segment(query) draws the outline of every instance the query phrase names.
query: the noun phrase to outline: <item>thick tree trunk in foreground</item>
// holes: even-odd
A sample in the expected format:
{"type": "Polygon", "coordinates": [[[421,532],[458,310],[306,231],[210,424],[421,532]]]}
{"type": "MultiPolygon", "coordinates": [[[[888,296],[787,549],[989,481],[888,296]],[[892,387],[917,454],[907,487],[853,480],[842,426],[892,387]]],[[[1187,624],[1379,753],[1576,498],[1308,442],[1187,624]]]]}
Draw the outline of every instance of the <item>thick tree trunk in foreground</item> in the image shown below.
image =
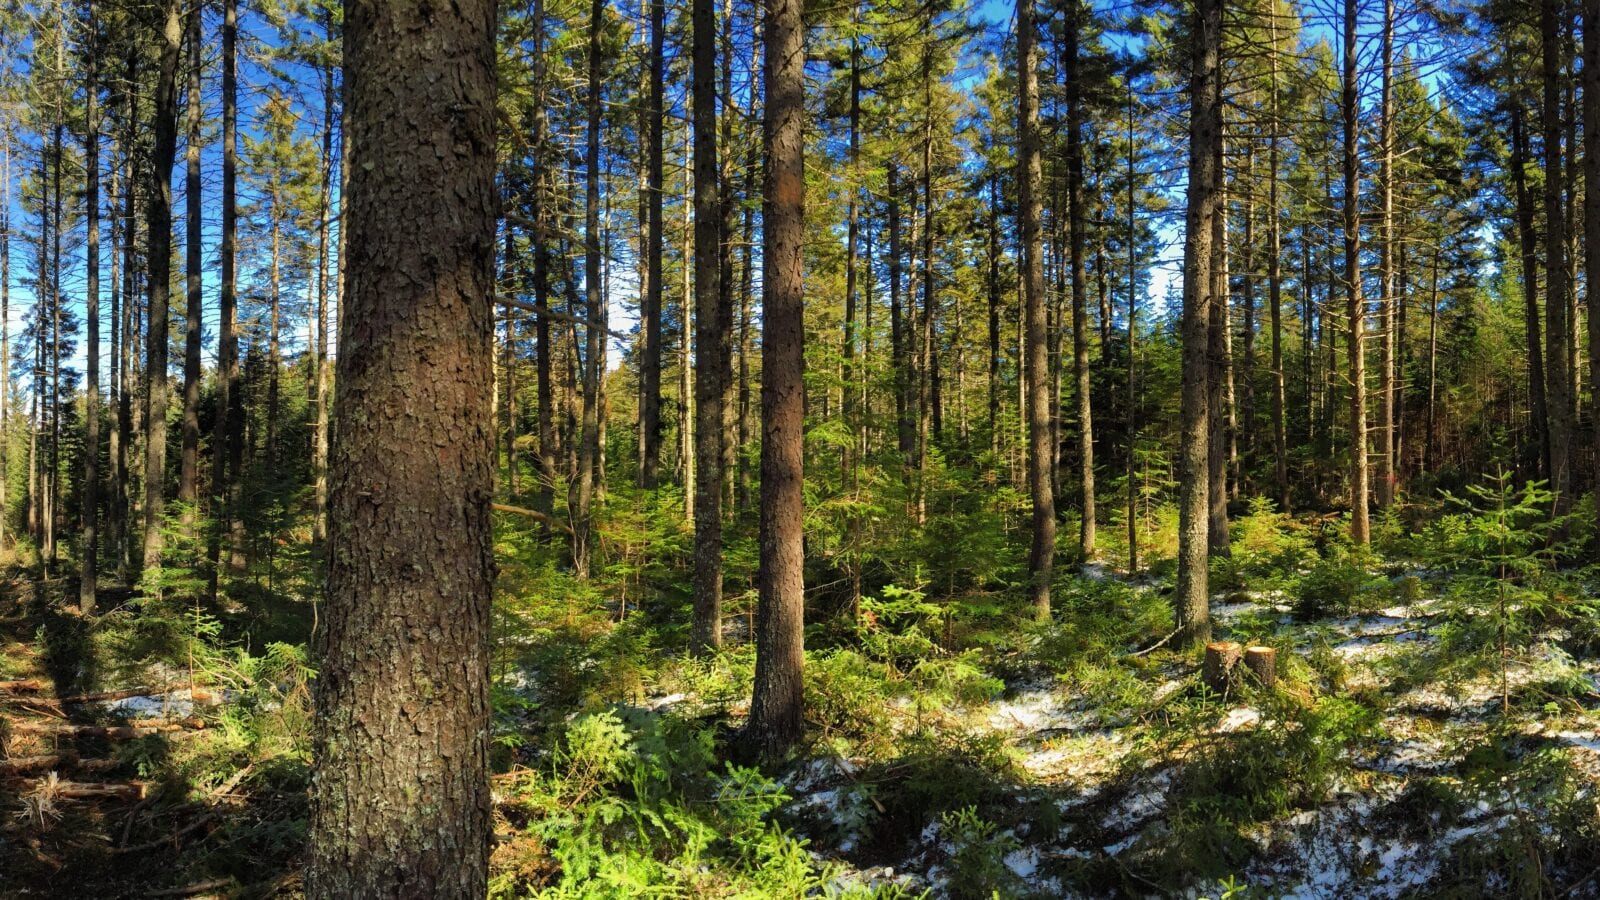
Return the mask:
{"type": "Polygon", "coordinates": [[[1190,148],[1181,326],[1182,348],[1182,417],[1178,463],[1180,488],[1179,563],[1175,621],[1185,643],[1202,643],[1210,639],[1208,580],[1208,493],[1209,477],[1208,330],[1212,298],[1213,232],[1222,180],[1216,151],[1221,137],[1220,53],[1222,20],[1222,0],[1198,0],[1195,10],[1191,81],[1190,148]]]}
{"type": "Polygon", "coordinates": [[[338,357],[331,467],[329,570],[318,680],[308,898],[485,896],[491,805],[487,775],[489,610],[493,567],[489,506],[493,489],[491,401],[495,210],[494,157],[494,3],[462,0],[426,11],[402,4],[351,4],[346,24],[347,96],[352,151],[345,227],[349,227],[348,291],[338,357]]]}
{"type": "Polygon", "coordinates": [[[804,101],[804,38],[801,0],[767,0],[764,28],[765,140],[767,162],[763,214],[764,303],[761,474],[759,523],[761,559],[755,641],[757,651],[754,690],[747,735],[755,752],[768,759],[780,757],[800,738],[803,728],[803,554],[804,388],[803,377],[804,101]]]}
{"type": "Polygon", "coordinates": [[[1020,0],[1017,11],[1019,84],[1019,142],[1018,181],[1025,346],[1026,413],[1028,429],[1028,479],[1033,504],[1029,596],[1039,620],[1048,620],[1056,536],[1053,477],[1055,447],[1052,438],[1049,379],[1049,345],[1042,253],[1040,192],[1041,172],[1038,117],[1039,109],[1035,12],[1032,0],[1020,0]]]}

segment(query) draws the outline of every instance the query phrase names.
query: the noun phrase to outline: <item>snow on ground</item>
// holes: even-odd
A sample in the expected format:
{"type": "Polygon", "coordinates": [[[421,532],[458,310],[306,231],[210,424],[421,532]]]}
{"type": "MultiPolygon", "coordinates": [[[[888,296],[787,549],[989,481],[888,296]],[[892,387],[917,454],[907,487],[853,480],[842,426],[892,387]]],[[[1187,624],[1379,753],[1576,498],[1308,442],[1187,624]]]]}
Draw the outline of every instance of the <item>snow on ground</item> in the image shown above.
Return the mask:
{"type": "MultiPolygon", "coordinates": [[[[1231,623],[1278,621],[1277,644],[1295,647],[1302,658],[1323,641],[1343,664],[1344,688],[1376,692],[1383,710],[1373,740],[1348,749],[1349,770],[1320,805],[1262,825],[1248,835],[1260,852],[1240,876],[1243,882],[1285,898],[1397,898],[1422,889],[1446,873],[1453,847],[1491,838],[1506,827],[1510,808],[1481,803],[1449,823],[1409,821],[1417,811],[1394,804],[1417,778],[1450,774],[1470,747],[1482,741],[1497,712],[1502,689],[1498,677],[1480,677],[1449,685],[1396,681],[1407,656],[1435,646],[1436,605],[1429,600],[1321,622],[1296,622],[1279,594],[1234,594],[1213,601],[1213,616],[1225,636],[1231,623]]],[[[1092,863],[1143,850],[1162,839],[1180,769],[1171,759],[1140,757],[1150,725],[1137,716],[1108,721],[1089,698],[1053,681],[1027,681],[969,712],[971,727],[1004,737],[1024,780],[1013,788],[1019,803],[1037,799],[1043,789],[1066,823],[1053,833],[1023,825],[1001,835],[1018,841],[1002,861],[1024,886],[1025,896],[1074,897],[1051,873],[1068,861],[1092,863]]],[[[824,859],[845,866],[840,885],[896,885],[944,897],[952,848],[938,821],[928,823],[903,859],[856,870],[847,859],[859,842],[853,835],[816,850],[824,859]]],[[[842,759],[815,760],[792,775],[787,784],[813,819],[847,832],[853,804],[862,803],[857,766],[842,759]]],[[[1526,733],[1574,751],[1576,767],[1600,783],[1600,717],[1586,715],[1551,727],[1531,723],[1526,733]]],[[[1557,647],[1538,647],[1538,662],[1511,668],[1511,690],[1557,676],[1587,677],[1600,701],[1599,663],[1575,662],[1557,647]]],[[[1145,672],[1152,707],[1158,707],[1193,684],[1194,673],[1159,667],[1145,672]]],[[[1212,734],[1235,734],[1272,725],[1256,707],[1237,706],[1219,711],[1212,734]]],[[[1194,895],[1219,893],[1215,886],[1195,885],[1194,895]]]]}

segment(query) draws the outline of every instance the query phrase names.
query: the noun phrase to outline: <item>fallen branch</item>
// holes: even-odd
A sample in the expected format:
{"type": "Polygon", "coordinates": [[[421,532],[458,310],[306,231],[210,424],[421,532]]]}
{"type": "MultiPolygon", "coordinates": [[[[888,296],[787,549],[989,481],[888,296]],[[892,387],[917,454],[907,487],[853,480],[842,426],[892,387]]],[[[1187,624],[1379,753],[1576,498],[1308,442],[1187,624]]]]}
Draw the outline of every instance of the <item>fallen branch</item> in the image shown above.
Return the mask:
{"type": "Polygon", "coordinates": [[[220,878],[179,887],[148,891],[144,896],[153,898],[160,897],[188,897],[230,886],[233,882],[232,878],[220,878]]]}
{"type": "Polygon", "coordinates": [[[552,516],[536,510],[499,503],[492,503],[491,506],[494,510],[528,517],[570,535],[573,533],[569,525],[552,516]]]}
{"type": "Polygon", "coordinates": [[[33,781],[31,788],[49,794],[52,798],[81,800],[110,799],[140,800],[144,798],[146,786],[143,782],[111,783],[97,783],[56,781],[47,784],[42,779],[33,781]]]}
{"type": "Polygon", "coordinates": [[[1130,653],[1127,658],[1137,658],[1148,654],[1160,648],[1165,645],[1182,631],[1182,628],[1174,630],[1153,645],[1137,652],[1130,653]]]}
{"type": "Polygon", "coordinates": [[[195,818],[184,826],[171,834],[142,844],[112,848],[111,853],[118,854],[147,851],[171,844],[176,847],[179,840],[203,825],[215,820],[217,817],[215,812],[209,812],[195,818]]]}
{"type": "Polygon", "coordinates": [[[12,733],[21,734],[27,733],[77,737],[101,737],[111,739],[135,739],[165,732],[202,729],[206,727],[205,722],[197,718],[175,720],[157,719],[138,720],[137,724],[115,726],[17,722],[12,723],[12,733]]]}

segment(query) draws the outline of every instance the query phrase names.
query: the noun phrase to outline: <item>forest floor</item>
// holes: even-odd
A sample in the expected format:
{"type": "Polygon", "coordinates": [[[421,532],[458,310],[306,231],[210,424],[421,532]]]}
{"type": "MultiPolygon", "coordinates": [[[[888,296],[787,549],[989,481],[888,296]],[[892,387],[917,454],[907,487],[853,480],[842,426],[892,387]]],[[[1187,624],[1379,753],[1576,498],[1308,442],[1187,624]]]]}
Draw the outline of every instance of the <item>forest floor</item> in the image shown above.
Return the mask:
{"type": "MultiPolygon", "coordinates": [[[[1219,693],[1204,686],[1198,653],[1162,643],[1171,618],[1167,578],[1126,579],[1097,566],[1058,578],[1054,622],[1030,626],[1001,594],[937,596],[886,588],[864,601],[859,623],[814,622],[807,660],[808,739],[795,760],[765,774],[728,768],[724,756],[747,709],[752,653],[742,642],[705,661],[653,646],[649,622],[681,619],[673,602],[635,603],[628,618],[599,602],[587,614],[542,612],[527,629],[508,619],[497,626],[495,896],[625,897],[632,878],[666,896],[949,898],[1600,896],[1600,616],[1591,570],[1499,581],[1328,550],[1287,554],[1272,542],[1217,573],[1232,588],[1213,597],[1216,638],[1276,648],[1280,683],[1270,690],[1237,676],[1219,693]]],[[[67,583],[12,573],[0,587],[0,897],[293,896],[305,833],[309,672],[302,647],[272,643],[218,650],[217,626],[248,609],[204,611],[107,591],[93,620],[67,612],[67,583]]]]}
{"type": "Polygon", "coordinates": [[[1281,593],[1235,593],[1213,599],[1217,637],[1279,647],[1288,678],[1279,691],[1263,692],[1241,683],[1220,697],[1201,688],[1195,658],[1174,653],[1121,658],[1110,694],[1101,675],[1009,680],[1000,697],[962,709],[962,728],[1003,743],[1005,776],[975,792],[960,782],[974,773],[950,766],[940,789],[974,794],[982,819],[929,818],[909,841],[875,842],[871,829],[883,819],[872,780],[895,774],[869,758],[826,757],[810,762],[787,779],[798,818],[820,856],[846,864],[844,883],[899,885],[940,895],[977,895],[985,886],[1007,896],[1244,895],[1281,897],[1600,896],[1600,853],[1571,851],[1571,840],[1593,840],[1600,773],[1600,661],[1574,658],[1562,644],[1573,636],[1557,628],[1526,634],[1520,652],[1493,650],[1506,665],[1452,666],[1447,579],[1426,570],[1390,575],[1415,601],[1307,620],[1281,593]]]}
{"type": "MultiPolygon", "coordinates": [[[[225,692],[194,687],[193,673],[149,661],[153,644],[172,652],[172,633],[151,633],[151,621],[130,622],[125,609],[113,608],[94,621],[76,614],[61,598],[67,579],[37,580],[14,571],[0,585],[0,897],[273,897],[294,879],[282,873],[283,853],[264,865],[254,830],[295,828],[287,814],[296,806],[273,792],[270,759],[228,770],[224,758],[244,759],[223,704],[225,692]],[[122,656],[105,653],[108,646],[141,651],[122,656]]],[[[103,591],[99,602],[115,604],[128,599],[127,591],[103,591]]]]}

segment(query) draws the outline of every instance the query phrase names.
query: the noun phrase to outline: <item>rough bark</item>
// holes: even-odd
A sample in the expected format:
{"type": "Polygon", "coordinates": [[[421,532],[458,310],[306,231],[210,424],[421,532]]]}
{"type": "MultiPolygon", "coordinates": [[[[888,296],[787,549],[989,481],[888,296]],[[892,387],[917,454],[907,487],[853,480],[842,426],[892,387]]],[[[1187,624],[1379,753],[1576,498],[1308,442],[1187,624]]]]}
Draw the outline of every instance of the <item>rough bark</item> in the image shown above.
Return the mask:
{"type": "Polygon", "coordinates": [[[1079,435],[1080,544],[1085,559],[1096,557],[1096,519],[1092,396],[1089,366],[1089,342],[1084,251],[1086,226],[1084,205],[1083,126],[1084,115],[1080,72],[1079,47],[1083,5],[1081,0],[1070,0],[1066,16],[1066,45],[1065,49],[1067,114],[1068,208],[1070,243],[1073,367],[1079,435]]]}
{"type": "Polygon", "coordinates": [[[148,328],[145,341],[147,358],[144,374],[145,474],[144,523],[142,568],[159,566],[162,554],[168,397],[169,290],[172,216],[171,172],[176,153],[177,70],[182,40],[182,26],[179,0],[168,0],[161,29],[161,49],[154,101],[153,148],[149,172],[151,183],[147,192],[147,251],[148,328]]]}
{"type": "Polygon", "coordinates": [[[721,279],[721,202],[719,197],[715,76],[717,49],[715,0],[692,0],[692,95],[695,229],[693,266],[696,314],[699,330],[695,345],[695,460],[696,464],[692,644],[698,651],[713,651],[721,645],[722,573],[723,426],[725,390],[723,373],[724,343],[721,279]]]}
{"type": "Polygon", "coordinates": [[[1357,546],[1365,546],[1370,538],[1368,515],[1369,485],[1364,335],[1366,314],[1360,265],[1361,245],[1359,206],[1360,178],[1357,141],[1359,109],[1357,87],[1357,0],[1344,0],[1342,116],[1343,120],[1343,208],[1344,272],[1349,351],[1351,478],[1351,539],[1357,546]]]}
{"type": "Polygon", "coordinates": [[[659,478],[661,424],[660,420],[662,348],[662,278],[664,118],[663,99],[665,78],[665,3],[661,0],[650,2],[650,72],[648,94],[649,121],[646,128],[647,177],[646,219],[643,237],[646,261],[640,324],[640,486],[647,488],[654,487],[659,478]]]}
{"type": "Polygon", "coordinates": [[[1189,155],[1181,325],[1182,349],[1182,416],[1178,462],[1180,489],[1178,583],[1175,601],[1176,623],[1184,642],[1192,644],[1209,641],[1211,632],[1208,589],[1208,489],[1209,479],[1208,326],[1210,315],[1214,224],[1222,180],[1216,152],[1221,136],[1220,58],[1222,18],[1222,0],[1198,0],[1194,9],[1190,85],[1189,155]]]}
{"type": "Polygon", "coordinates": [[[429,9],[401,4],[352,4],[345,26],[346,94],[352,153],[346,211],[349,255],[331,451],[329,563],[317,690],[311,838],[305,891],[309,897],[480,897],[486,894],[491,802],[487,773],[489,732],[488,637],[493,562],[489,506],[493,490],[492,355],[495,213],[495,4],[481,0],[462,1],[429,9]]]}
{"type": "Polygon", "coordinates": [[[804,122],[804,31],[801,0],[765,0],[764,45],[764,140],[767,162],[763,203],[763,281],[765,289],[763,351],[759,596],[756,620],[756,668],[748,737],[755,752],[769,760],[783,756],[801,736],[803,728],[804,564],[803,540],[804,408],[803,356],[804,122]]]}
{"type": "Polygon", "coordinates": [[[1037,42],[1035,13],[1033,0],[1020,0],[1017,7],[1020,157],[1017,170],[1025,331],[1028,445],[1028,477],[1032,503],[1032,538],[1029,560],[1029,598],[1040,622],[1050,618],[1051,585],[1056,541],[1056,524],[1053,486],[1054,448],[1052,437],[1049,380],[1049,353],[1041,226],[1041,173],[1037,42]]]}
{"type": "Polygon", "coordinates": [[[186,283],[183,397],[181,428],[180,475],[177,499],[184,505],[182,515],[186,530],[195,528],[199,490],[199,403],[201,383],[202,303],[202,194],[200,162],[202,113],[200,96],[203,53],[201,42],[201,10],[197,4],[189,13],[187,24],[189,55],[187,102],[186,174],[185,187],[186,215],[185,265],[186,283]]]}
{"type": "Polygon", "coordinates": [[[1557,511],[1564,511],[1571,503],[1571,462],[1574,402],[1568,355],[1573,323],[1568,322],[1567,209],[1564,195],[1561,102],[1562,68],[1560,30],[1562,4],[1557,0],[1541,0],[1540,22],[1543,74],[1542,130],[1545,178],[1546,322],[1547,352],[1545,356],[1547,380],[1546,390],[1550,447],[1548,479],[1557,511]]]}
{"type": "Polygon", "coordinates": [[[85,444],[83,481],[80,487],[81,511],[79,609],[86,614],[94,611],[98,580],[98,515],[100,407],[99,392],[99,265],[100,247],[99,172],[98,65],[97,30],[94,5],[86,4],[87,43],[85,130],[85,202],[87,238],[85,256],[86,302],[85,391],[85,444]]]}
{"type": "Polygon", "coordinates": [[[1592,483],[1600,511],[1600,283],[1600,201],[1600,0],[1583,0],[1583,94],[1584,192],[1583,211],[1584,234],[1583,238],[1586,281],[1587,332],[1591,383],[1591,413],[1594,431],[1591,437],[1593,458],[1592,483]]]}

